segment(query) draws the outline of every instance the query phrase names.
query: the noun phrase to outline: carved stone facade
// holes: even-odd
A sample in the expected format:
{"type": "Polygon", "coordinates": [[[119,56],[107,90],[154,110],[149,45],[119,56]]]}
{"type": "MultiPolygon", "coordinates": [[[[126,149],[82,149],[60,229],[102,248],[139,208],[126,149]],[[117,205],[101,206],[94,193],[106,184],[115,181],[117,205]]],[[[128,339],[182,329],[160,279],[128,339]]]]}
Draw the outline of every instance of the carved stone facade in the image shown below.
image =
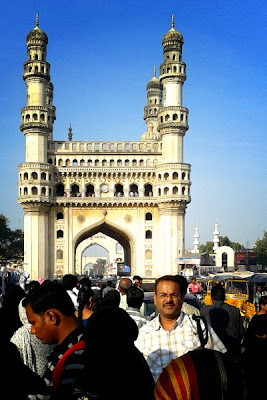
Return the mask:
{"type": "Polygon", "coordinates": [[[22,110],[21,130],[26,138],[26,161],[19,165],[19,201],[24,211],[25,252],[24,256],[25,268],[30,274],[32,279],[82,272],[76,270],[77,249],[81,249],[81,243],[99,232],[111,237],[119,242],[124,248],[125,263],[131,267],[131,274],[136,274],[146,277],[156,277],[166,274],[177,274],[177,260],[184,252],[184,221],[187,204],[191,201],[190,194],[190,175],[191,165],[183,162],[183,138],[188,128],[188,109],[182,105],[182,91],[186,75],[186,67],[182,59],[183,36],[175,30],[173,18],[171,28],[162,39],[164,60],[160,68],[160,78],[156,78],[155,68],[153,77],[147,84],[147,104],[144,108],[144,117],[147,127],[147,132],[143,134],[140,141],[109,142],[105,141],[72,141],[72,129],[69,130],[68,141],[53,141],[53,124],[56,118],[53,103],[53,86],[50,80],[50,65],[46,60],[47,35],[39,28],[38,16],[36,26],[27,36],[28,59],[24,64],[24,78],[27,89],[27,104],[22,110]]]}

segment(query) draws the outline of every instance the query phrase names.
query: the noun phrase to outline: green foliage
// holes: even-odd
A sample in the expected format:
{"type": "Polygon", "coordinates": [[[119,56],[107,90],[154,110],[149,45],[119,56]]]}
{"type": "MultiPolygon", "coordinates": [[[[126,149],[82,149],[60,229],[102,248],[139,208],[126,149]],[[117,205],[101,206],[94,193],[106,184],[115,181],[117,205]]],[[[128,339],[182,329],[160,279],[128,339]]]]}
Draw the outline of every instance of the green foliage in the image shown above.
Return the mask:
{"type": "MultiPolygon", "coordinates": [[[[219,236],[219,246],[230,246],[234,251],[241,250],[245,250],[245,247],[239,243],[233,242],[226,236],[219,236]]],[[[206,244],[203,244],[199,246],[199,249],[201,253],[212,253],[213,251],[213,242],[209,241],[207,241],[206,244]]]]}
{"type": "Polygon", "coordinates": [[[267,266],[267,231],[264,231],[263,238],[261,239],[257,239],[255,243],[255,249],[258,253],[258,258],[259,264],[262,264],[263,266],[267,266]]]}
{"type": "Polygon", "coordinates": [[[95,263],[93,267],[94,274],[97,275],[103,275],[104,273],[104,267],[106,264],[106,260],[104,259],[98,258],[95,263]]]}
{"type": "Polygon", "coordinates": [[[7,218],[2,214],[0,214],[0,256],[2,261],[7,261],[13,259],[21,258],[23,255],[24,239],[23,235],[23,231],[18,229],[13,231],[9,227],[9,222],[7,218]]]}

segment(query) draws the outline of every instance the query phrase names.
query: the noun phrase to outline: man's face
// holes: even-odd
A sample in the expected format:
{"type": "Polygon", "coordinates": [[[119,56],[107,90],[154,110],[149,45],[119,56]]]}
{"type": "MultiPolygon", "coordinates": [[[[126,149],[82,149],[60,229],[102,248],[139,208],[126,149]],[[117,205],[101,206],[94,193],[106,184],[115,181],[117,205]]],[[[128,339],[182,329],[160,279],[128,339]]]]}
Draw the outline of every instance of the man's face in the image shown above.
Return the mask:
{"type": "Polygon", "coordinates": [[[180,288],[179,284],[171,281],[160,281],[157,286],[157,291],[154,296],[154,302],[159,313],[163,318],[171,320],[177,319],[180,314],[181,309],[184,298],[184,295],[181,295],[180,288]]]}
{"type": "Polygon", "coordinates": [[[142,283],[143,282],[137,279],[135,279],[134,284],[135,286],[140,287],[141,287],[142,283]]]}
{"type": "Polygon", "coordinates": [[[50,344],[55,343],[57,342],[57,338],[55,335],[56,331],[55,330],[54,323],[53,325],[50,316],[49,318],[49,313],[47,312],[39,314],[34,313],[29,303],[26,307],[26,312],[28,320],[31,325],[31,334],[35,334],[38,339],[44,344],[50,344]]]}

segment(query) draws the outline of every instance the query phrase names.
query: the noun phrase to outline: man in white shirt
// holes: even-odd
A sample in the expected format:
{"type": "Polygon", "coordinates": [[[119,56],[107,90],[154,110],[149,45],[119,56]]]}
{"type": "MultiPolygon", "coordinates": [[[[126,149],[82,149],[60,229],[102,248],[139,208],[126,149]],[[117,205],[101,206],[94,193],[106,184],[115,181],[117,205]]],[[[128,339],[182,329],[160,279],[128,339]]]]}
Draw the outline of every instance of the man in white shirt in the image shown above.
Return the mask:
{"type": "Polygon", "coordinates": [[[126,310],[127,306],[127,293],[128,289],[132,286],[132,281],[128,278],[122,278],[119,283],[118,289],[120,293],[121,297],[121,301],[120,302],[119,307],[125,310],[126,310]]]}
{"type": "MultiPolygon", "coordinates": [[[[137,348],[142,352],[150,368],[156,382],[163,368],[167,366],[171,361],[191,350],[201,347],[201,344],[197,327],[197,322],[193,319],[191,315],[185,313],[181,310],[185,294],[186,294],[188,285],[186,280],[183,276],[177,275],[173,276],[167,275],[156,280],[155,289],[154,302],[159,313],[157,317],[150,321],[140,329],[138,338],[135,343],[137,348]]],[[[205,347],[226,353],[226,350],[223,344],[209,325],[208,327],[208,340],[205,347]]],[[[202,321],[201,325],[202,331],[204,328],[204,324],[202,321]]]]}

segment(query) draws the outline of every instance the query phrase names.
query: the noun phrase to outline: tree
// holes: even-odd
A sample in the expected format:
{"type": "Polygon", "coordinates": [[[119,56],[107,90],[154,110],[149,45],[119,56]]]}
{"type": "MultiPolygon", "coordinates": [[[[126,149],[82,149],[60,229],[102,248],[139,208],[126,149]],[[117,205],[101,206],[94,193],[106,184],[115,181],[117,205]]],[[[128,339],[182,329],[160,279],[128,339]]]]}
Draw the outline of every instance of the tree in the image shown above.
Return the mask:
{"type": "Polygon", "coordinates": [[[267,231],[264,231],[263,238],[261,239],[257,239],[255,243],[255,248],[258,253],[258,259],[259,263],[265,266],[267,265],[267,231]]]}
{"type": "Polygon", "coordinates": [[[104,268],[106,264],[106,260],[104,259],[98,258],[95,263],[93,267],[93,270],[95,275],[104,275],[104,268]]]}
{"type": "Polygon", "coordinates": [[[8,260],[22,258],[23,256],[23,250],[24,244],[23,231],[19,229],[13,231],[9,227],[9,222],[7,218],[2,214],[0,214],[0,256],[2,261],[7,262],[8,260]]]}
{"type": "MultiPolygon", "coordinates": [[[[235,242],[231,242],[231,240],[226,236],[219,236],[219,246],[230,246],[234,251],[241,250],[245,250],[245,247],[239,243],[235,242]]],[[[213,242],[209,241],[207,241],[206,244],[203,244],[199,246],[199,248],[200,252],[205,253],[212,253],[213,251],[213,246],[214,246],[213,242]]]]}

